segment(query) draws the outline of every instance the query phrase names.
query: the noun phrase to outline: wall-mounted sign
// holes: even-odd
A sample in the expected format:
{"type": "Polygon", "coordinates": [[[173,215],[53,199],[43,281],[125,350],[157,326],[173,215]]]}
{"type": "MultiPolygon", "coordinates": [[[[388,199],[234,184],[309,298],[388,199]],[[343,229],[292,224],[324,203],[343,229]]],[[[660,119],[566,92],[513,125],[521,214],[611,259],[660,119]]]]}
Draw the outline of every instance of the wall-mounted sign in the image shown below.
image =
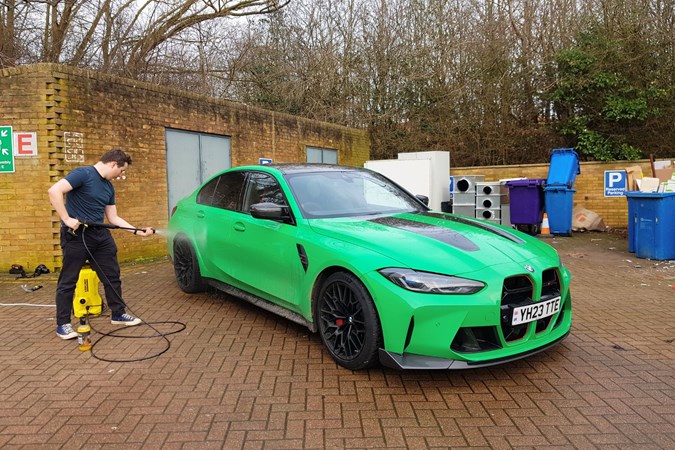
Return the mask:
{"type": "Polygon", "coordinates": [[[273,160],[270,158],[259,158],[259,164],[262,165],[272,164],[273,160]]]}
{"type": "Polygon", "coordinates": [[[84,163],[84,153],[83,134],[78,132],[64,132],[64,150],[65,156],[64,160],[67,162],[76,163],[84,163]]]}
{"type": "Polygon", "coordinates": [[[37,132],[14,132],[13,134],[14,156],[38,156],[37,139],[37,132]]]}
{"type": "Polygon", "coordinates": [[[0,173],[13,173],[15,170],[13,148],[13,135],[11,126],[0,126],[0,173]]]}
{"type": "Polygon", "coordinates": [[[604,172],[604,197],[610,197],[625,196],[627,188],[627,175],[625,170],[608,170],[604,172]]]}

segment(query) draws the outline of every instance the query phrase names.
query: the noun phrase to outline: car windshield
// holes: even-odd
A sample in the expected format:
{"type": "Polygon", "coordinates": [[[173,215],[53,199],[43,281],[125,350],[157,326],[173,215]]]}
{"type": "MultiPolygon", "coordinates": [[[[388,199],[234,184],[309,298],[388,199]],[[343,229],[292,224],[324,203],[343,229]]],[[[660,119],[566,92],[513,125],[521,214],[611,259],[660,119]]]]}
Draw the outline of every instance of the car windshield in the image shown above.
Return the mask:
{"type": "Polygon", "coordinates": [[[316,172],[287,174],[286,178],[304,217],[309,218],[348,217],[365,215],[390,214],[422,211],[423,207],[416,199],[378,174],[364,171],[318,171],[316,172]]]}

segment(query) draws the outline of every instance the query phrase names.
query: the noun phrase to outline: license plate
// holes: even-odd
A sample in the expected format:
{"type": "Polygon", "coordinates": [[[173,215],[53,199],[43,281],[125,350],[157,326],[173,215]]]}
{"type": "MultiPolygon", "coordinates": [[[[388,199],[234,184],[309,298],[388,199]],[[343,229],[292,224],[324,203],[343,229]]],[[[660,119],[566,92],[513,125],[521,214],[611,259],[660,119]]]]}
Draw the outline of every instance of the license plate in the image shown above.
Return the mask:
{"type": "Polygon", "coordinates": [[[546,301],[542,301],[534,304],[515,308],[512,315],[512,325],[518,325],[527,323],[553,315],[560,310],[561,297],[559,296],[546,301]]]}

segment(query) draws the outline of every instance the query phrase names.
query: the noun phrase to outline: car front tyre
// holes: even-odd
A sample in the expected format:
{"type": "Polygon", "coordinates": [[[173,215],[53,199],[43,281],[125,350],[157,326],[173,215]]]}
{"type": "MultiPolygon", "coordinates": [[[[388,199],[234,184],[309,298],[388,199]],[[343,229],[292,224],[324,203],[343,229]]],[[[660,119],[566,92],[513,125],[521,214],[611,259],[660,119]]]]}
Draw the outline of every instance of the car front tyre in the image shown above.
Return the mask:
{"type": "Polygon", "coordinates": [[[202,292],[206,290],[206,284],[202,278],[195,252],[190,242],[185,238],[178,238],[174,243],[174,258],[173,258],[175,274],[178,286],[185,292],[190,293],[202,292]]]}
{"type": "Polygon", "coordinates": [[[325,280],[320,290],[318,302],[318,313],[319,331],[323,343],[335,361],[340,365],[351,370],[359,370],[373,367],[378,365],[378,351],[382,344],[382,333],[378,315],[371,297],[366,288],[354,275],[344,272],[339,272],[331,275],[325,280]]]}

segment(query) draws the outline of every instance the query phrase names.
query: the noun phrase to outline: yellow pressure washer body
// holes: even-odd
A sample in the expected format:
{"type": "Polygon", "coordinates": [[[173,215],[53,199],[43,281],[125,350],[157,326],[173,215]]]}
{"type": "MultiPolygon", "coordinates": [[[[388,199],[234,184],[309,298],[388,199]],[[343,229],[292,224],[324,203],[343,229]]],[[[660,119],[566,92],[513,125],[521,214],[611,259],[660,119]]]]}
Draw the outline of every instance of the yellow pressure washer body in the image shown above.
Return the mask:
{"type": "Polygon", "coordinates": [[[102,310],[102,300],[98,290],[98,285],[100,281],[95,271],[86,265],[81,269],[75,290],[73,302],[73,312],[76,317],[96,316],[101,314],[102,310]]]}

